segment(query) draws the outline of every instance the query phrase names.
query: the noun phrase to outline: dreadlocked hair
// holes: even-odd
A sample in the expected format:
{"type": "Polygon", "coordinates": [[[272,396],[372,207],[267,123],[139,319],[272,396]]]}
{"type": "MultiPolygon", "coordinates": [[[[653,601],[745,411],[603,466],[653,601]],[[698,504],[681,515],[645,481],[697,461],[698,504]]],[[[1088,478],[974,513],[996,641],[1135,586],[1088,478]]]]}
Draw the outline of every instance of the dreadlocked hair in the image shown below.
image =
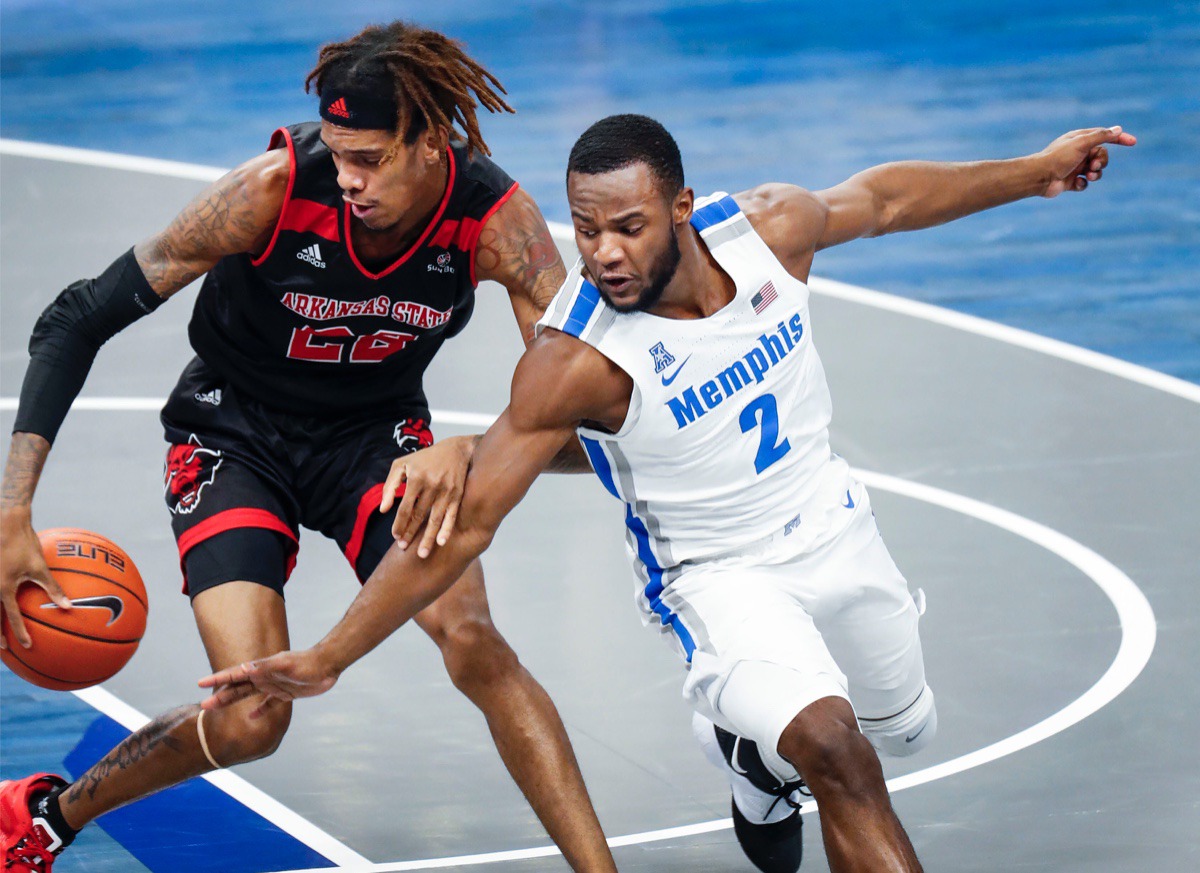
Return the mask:
{"type": "Polygon", "coordinates": [[[426,129],[444,127],[452,131],[456,121],[465,133],[469,152],[491,153],[480,132],[476,111],[480,102],[489,112],[515,112],[500,95],[507,93],[497,78],[467,54],[461,44],[438,32],[398,20],[390,24],[369,26],[347,41],[327,44],[320,49],[317,63],[305,80],[306,93],[314,88],[319,96],[328,85],[347,86],[394,94],[397,111],[396,138],[388,157],[393,157],[401,142],[411,146],[426,129]]]}

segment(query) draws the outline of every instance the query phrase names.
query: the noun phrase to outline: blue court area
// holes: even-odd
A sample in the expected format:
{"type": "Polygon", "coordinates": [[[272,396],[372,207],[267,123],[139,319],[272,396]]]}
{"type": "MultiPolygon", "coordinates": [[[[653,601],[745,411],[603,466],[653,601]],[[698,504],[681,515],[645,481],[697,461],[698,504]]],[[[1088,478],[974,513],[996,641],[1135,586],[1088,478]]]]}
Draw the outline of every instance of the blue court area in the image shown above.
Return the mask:
{"type": "Polygon", "coordinates": [[[933,232],[860,243],[820,255],[817,274],[959,309],[1200,382],[1200,215],[1195,144],[1200,141],[1200,4],[1192,2],[1067,2],[940,0],[911,4],[649,0],[614,2],[349,2],[160,4],[130,0],[5,0],[1,32],[2,136],[230,167],[262,149],[275,126],[315,117],[315,102],[301,87],[319,44],[348,36],[366,23],[407,16],[460,38],[505,83],[519,117],[488,120],[483,129],[500,163],[532,192],[550,219],[566,219],[562,172],[571,142],[592,120],[613,112],[638,111],[658,117],[680,140],[689,181],[699,192],[734,191],[765,181],[789,181],[819,190],[873,164],[907,158],[958,160],[1010,157],[1035,151],[1069,128],[1121,123],[1141,138],[1135,150],[1115,157],[1109,177],[1085,195],[1016,204],[933,232]]]}
{"type": "MultiPolygon", "coordinates": [[[[197,778],[105,816],[102,826],[82,830],[72,850],[72,860],[91,873],[134,873],[138,871],[257,873],[264,870],[333,867],[333,863],[206,781],[197,778]],[[165,846],[160,831],[168,827],[180,838],[165,846]]],[[[130,733],[118,723],[70,694],[43,690],[23,681],[6,668],[0,666],[0,687],[3,691],[0,728],[4,748],[0,757],[0,780],[20,778],[36,772],[52,772],[76,779],[130,733]]]]}

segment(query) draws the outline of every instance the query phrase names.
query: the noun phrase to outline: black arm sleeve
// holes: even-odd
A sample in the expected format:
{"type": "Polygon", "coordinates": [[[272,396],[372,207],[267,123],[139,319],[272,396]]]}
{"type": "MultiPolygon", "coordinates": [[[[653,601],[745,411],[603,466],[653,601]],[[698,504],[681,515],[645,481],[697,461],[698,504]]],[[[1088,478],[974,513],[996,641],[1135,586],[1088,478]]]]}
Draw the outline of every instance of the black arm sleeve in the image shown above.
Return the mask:
{"type": "Polygon", "coordinates": [[[75,282],[59,294],[40,316],[34,327],[29,343],[30,363],[24,378],[13,432],[37,433],[52,443],[73,401],[80,391],[100,346],[118,332],[141,317],[152,312],[164,302],[151,288],[131,248],[96,279],[75,282]]]}

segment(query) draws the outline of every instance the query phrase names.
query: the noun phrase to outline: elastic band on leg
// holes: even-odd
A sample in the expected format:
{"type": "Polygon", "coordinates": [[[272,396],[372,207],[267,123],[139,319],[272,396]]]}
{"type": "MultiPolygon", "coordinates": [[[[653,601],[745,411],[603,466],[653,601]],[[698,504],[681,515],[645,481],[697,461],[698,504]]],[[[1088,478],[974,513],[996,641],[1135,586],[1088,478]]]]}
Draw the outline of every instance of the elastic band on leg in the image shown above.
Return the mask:
{"type": "Polygon", "coordinates": [[[219,770],[224,768],[217,762],[211,753],[207,742],[203,722],[203,718],[207,711],[202,709],[197,718],[197,729],[199,742],[202,750],[207,760],[213,768],[219,770]]]}

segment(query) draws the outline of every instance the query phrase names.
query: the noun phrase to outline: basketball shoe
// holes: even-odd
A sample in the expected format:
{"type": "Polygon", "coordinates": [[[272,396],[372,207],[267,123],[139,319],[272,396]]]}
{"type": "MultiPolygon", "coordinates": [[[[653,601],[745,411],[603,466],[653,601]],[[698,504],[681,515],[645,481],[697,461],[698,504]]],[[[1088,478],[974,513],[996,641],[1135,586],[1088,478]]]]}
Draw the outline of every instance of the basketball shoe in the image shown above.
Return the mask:
{"type": "Polygon", "coordinates": [[[728,732],[696,713],[693,717],[693,730],[710,762],[726,772],[732,791],[731,808],[735,834],[747,858],[763,873],[794,873],[800,868],[802,857],[802,818],[799,812],[802,796],[811,796],[800,780],[788,782],[780,780],[763,762],[756,743],[728,732]]]}
{"type": "Polygon", "coordinates": [[[68,784],[56,775],[42,772],[21,780],[0,782],[0,831],[2,835],[4,855],[4,872],[9,873],[50,873],[57,851],[64,846],[63,841],[53,830],[44,817],[31,814],[30,802],[39,796],[64,787],[68,784]]]}

